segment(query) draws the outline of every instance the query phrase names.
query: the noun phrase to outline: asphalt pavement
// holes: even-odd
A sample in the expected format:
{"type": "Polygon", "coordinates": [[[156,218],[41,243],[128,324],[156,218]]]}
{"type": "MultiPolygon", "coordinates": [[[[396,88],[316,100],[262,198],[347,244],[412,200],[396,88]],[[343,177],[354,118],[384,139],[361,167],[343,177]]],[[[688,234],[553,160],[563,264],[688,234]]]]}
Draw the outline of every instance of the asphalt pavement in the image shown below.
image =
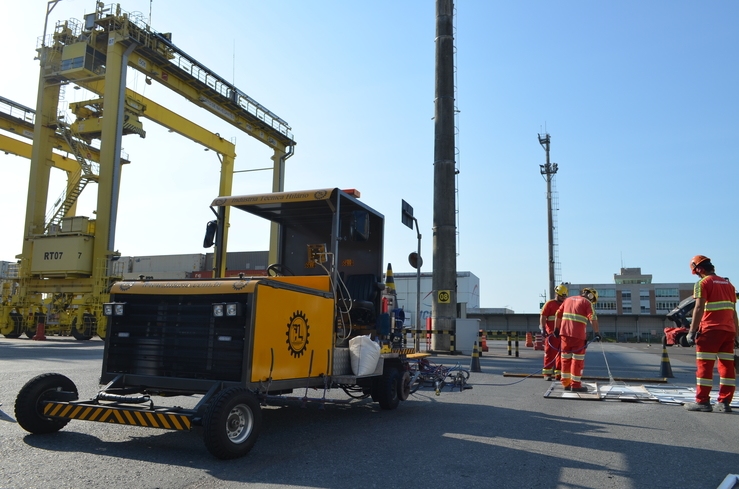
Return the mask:
{"type": "MultiPolygon", "coordinates": [[[[717,488],[728,474],[739,474],[739,414],[686,412],[682,407],[654,402],[592,401],[544,397],[551,384],[539,376],[544,352],[520,346],[519,356],[508,355],[506,342],[488,342],[490,350],[480,357],[481,372],[471,374],[472,389],[459,392],[446,388],[437,396],[432,389],[422,389],[393,411],[384,411],[367,399],[349,404],[269,406],[263,409],[263,428],[256,446],[245,458],[228,461],[215,460],[205,449],[199,428],[186,433],[72,420],[62,431],[51,435],[30,435],[17,425],[13,409],[15,396],[25,382],[39,373],[61,372],[76,383],[82,399],[97,393],[103,342],[50,337],[46,342],[0,339],[0,488],[98,488],[350,488],[479,488],[502,487],[547,488],[717,488]]],[[[660,379],[662,370],[662,344],[591,344],[586,354],[585,376],[660,379]]],[[[673,376],[666,384],[693,387],[695,374],[693,349],[669,347],[667,351],[673,376]]],[[[434,355],[431,362],[471,366],[470,356],[434,355]]],[[[197,397],[156,398],[157,404],[187,406],[197,402],[197,397]]],[[[346,398],[340,390],[331,390],[330,396],[346,398]]],[[[324,393],[311,390],[307,395],[318,398],[324,393]]]]}

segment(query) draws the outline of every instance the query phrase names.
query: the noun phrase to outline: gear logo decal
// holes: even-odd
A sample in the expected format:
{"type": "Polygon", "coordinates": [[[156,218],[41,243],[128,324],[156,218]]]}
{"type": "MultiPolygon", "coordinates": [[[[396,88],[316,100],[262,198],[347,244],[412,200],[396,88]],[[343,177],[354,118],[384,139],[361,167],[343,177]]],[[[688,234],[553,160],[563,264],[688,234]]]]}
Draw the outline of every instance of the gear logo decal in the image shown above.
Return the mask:
{"type": "Polygon", "coordinates": [[[302,311],[298,310],[292,316],[287,326],[287,338],[286,342],[288,346],[288,350],[293,357],[299,358],[305,351],[309,342],[308,338],[310,337],[308,321],[305,315],[302,311]]]}
{"type": "Polygon", "coordinates": [[[125,291],[131,288],[134,284],[130,282],[121,282],[120,281],[119,286],[122,291],[125,291]]]}
{"type": "Polygon", "coordinates": [[[322,191],[316,191],[314,194],[314,198],[317,199],[322,199],[326,196],[327,192],[324,190],[320,190],[322,191]]]}
{"type": "Polygon", "coordinates": [[[244,288],[247,284],[247,282],[245,281],[241,281],[237,282],[234,282],[233,285],[232,285],[235,290],[240,290],[244,288]]]}

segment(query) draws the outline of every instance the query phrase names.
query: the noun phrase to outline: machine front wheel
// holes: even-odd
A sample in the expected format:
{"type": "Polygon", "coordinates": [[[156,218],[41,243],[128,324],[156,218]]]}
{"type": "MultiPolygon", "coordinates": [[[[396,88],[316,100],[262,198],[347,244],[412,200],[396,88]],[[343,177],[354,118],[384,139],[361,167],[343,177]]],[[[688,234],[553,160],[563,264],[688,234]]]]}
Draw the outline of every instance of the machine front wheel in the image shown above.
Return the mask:
{"type": "Polygon", "coordinates": [[[17,396],[15,406],[15,416],[19,425],[28,432],[35,434],[45,434],[57,432],[68,424],[69,420],[51,418],[44,415],[42,400],[77,400],[78,392],[74,383],[64,375],[56,373],[47,373],[36,376],[25,384],[17,396]]]}
{"type": "Polygon", "coordinates": [[[234,387],[222,391],[215,396],[203,419],[204,433],[204,440],[206,447],[211,454],[220,459],[231,459],[241,457],[247,454],[255,444],[261,430],[262,418],[260,406],[256,396],[243,387],[234,387]]]}

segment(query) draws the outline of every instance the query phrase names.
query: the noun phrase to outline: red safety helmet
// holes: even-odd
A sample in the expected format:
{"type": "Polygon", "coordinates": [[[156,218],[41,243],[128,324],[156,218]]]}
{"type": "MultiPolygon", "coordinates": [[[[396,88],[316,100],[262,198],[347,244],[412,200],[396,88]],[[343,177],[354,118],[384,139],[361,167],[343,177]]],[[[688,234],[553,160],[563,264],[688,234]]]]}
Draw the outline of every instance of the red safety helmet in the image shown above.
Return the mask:
{"type": "Polygon", "coordinates": [[[707,257],[703,255],[696,255],[691,259],[690,266],[692,274],[696,274],[697,275],[696,269],[698,268],[700,264],[706,261],[710,262],[710,258],[707,257]]]}

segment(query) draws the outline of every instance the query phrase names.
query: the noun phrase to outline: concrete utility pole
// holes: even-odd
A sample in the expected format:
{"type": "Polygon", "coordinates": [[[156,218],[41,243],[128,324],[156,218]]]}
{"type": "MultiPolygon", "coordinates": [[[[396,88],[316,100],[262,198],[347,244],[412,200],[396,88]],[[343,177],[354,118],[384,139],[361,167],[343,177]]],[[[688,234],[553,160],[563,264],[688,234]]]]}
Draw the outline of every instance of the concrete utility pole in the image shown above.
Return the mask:
{"type": "MultiPolygon", "coordinates": [[[[457,295],[456,286],[456,250],[455,195],[455,104],[454,69],[453,0],[436,0],[436,58],[434,126],[435,132],[434,155],[434,204],[433,227],[433,275],[432,330],[456,332],[455,324],[457,295]]],[[[449,334],[432,334],[432,350],[447,351],[451,349],[451,338],[449,334]]]]}
{"type": "Polygon", "coordinates": [[[540,165],[540,172],[547,182],[547,199],[548,221],[548,235],[549,269],[549,300],[554,298],[555,281],[554,230],[553,215],[552,192],[552,180],[558,169],[557,163],[550,163],[550,135],[546,132],[545,135],[538,134],[539,142],[545,150],[546,156],[546,165],[540,165]]]}

